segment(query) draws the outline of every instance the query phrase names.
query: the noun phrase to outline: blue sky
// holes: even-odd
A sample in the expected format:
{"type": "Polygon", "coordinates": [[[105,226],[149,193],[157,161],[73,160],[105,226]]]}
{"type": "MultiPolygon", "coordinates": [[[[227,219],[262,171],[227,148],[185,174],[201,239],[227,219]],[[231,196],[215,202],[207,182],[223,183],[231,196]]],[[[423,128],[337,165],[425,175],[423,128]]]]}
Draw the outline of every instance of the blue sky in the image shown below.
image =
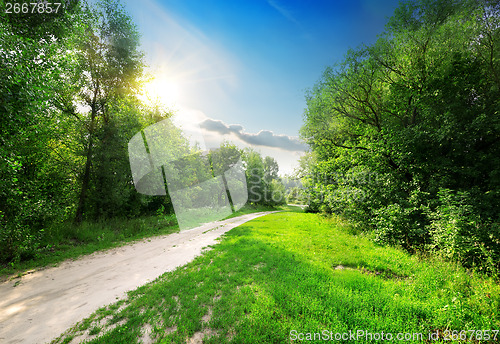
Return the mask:
{"type": "Polygon", "coordinates": [[[353,0],[349,1],[249,0],[126,0],[125,4],[142,34],[142,45],[151,72],[158,78],[148,86],[149,94],[160,99],[177,112],[176,118],[188,132],[190,125],[199,125],[213,137],[227,139],[242,147],[250,146],[277,159],[282,173],[290,173],[303,150],[297,139],[305,107],[304,92],[318,81],[325,67],[341,61],[348,49],[364,44],[372,44],[384,29],[387,18],[392,15],[399,1],[353,0]]]}

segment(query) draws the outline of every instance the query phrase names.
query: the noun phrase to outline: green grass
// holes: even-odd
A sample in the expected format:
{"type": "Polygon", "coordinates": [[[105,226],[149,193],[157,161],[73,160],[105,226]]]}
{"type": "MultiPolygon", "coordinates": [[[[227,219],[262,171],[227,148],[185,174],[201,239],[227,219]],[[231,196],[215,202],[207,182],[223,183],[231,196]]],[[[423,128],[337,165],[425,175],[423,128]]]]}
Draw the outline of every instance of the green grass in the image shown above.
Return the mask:
{"type": "MultiPolygon", "coordinates": [[[[186,343],[188,339],[203,338],[203,343],[291,343],[291,333],[321,333],[326,330],[335,334],[361,330],[372,333],[427,333],[440,331],[441,341],[446,330],[500,330],[500,286],[491,279],[469,272],[458,266],[435,259],[422,260],[394,248],[377,246],[363,234],[353,235],[348,225],[333,217],[329,219],[316,215],[297,212],[276,213],[255,219],[229,231],[219,243],[185,266],[164,274],[155,281],[129,293],[127,298],[99,310],[57,339],[53,343],[63,343],[83,335],[92,343],[137,343],[149,338],[156,343],[186,343]]],[[[371,342],[364,337],[358,343],[371,342]]]]}
{"type": "Polygon", "coordinates": [[[285,205],[273,207],[274,206],[268,206],[251,204],[247,204],[237,211],[231,215],[225,218],[227,219],[232,218],[243,215],[252,213],[268,211],[273,211],[282,210],[294,212],[302,212],[301,208],[297,206],[291,206],[285,205]]]}

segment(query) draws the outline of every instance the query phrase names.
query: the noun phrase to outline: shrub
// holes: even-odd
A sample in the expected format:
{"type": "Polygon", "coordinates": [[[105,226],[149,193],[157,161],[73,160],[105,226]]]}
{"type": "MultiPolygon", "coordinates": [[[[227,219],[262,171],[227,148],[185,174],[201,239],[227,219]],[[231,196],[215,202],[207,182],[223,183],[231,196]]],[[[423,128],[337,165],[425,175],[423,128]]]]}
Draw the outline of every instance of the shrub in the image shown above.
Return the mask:
{"type": "Polygon", "coordinates": [[[428,240],[428,233],[426,227],[426,218],[423,209],[420,207],[409,205],[405,206],[395,203],[374,211],[375,215],[374,221],[375,233],[376,235],[375,240],[380,243],[400,246],[409,251],[414,251],[423,247],[428,240]]]}
{"type": "Polygon", "coordinates": [[[497,275],[500,265],[500,224],[491,220],[485,220],[481,218],[473,205],[480,201],[476,197],[472,196],[470,192],[462,191],[455,192],[449,189],[441,189],[438,193],[439,204],[434,212],[430,213],[431,223],[430,228],[431,242],[428,248],[436,250],[444,257],[462,262],[465,266],[477,268],[497,275]]]}

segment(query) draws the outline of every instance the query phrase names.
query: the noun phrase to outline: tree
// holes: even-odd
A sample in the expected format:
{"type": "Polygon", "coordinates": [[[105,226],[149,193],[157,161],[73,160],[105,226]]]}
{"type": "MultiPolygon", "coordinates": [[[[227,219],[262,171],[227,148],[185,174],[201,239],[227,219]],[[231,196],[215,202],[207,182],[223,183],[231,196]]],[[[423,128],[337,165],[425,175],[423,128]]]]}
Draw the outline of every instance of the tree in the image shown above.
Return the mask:
{"type": "Polygon", "coordinates": [[[219,149],[210,152],[209,158],[212,172],[214,177],[219,176],[221,177],[224,185],[224,192],[219,192],[218,197],[218,203],[221,204],[223,199],[227,199],[233,213],[235,210],[235,204],[230,192],[229,185],[225,174],[230,173],[236,177],[229,181],[229,182],[233,184],[235,190],[242,189],[242,185],[239,184],[238,179],[231,171],[238,173],[243,173],[243,167],[240,163],[241,154],[239,149],[235,145],[228,142],[223,142],[219,149]],[[236,183],[239,185],[234,185],[236,183]]]}
{"type": "MultiPolygon", "coordinates": [[[[138,49],[138,34],[129,17],[118,2],[104,0],[93,6],[77,1],[66,1],[58,13],[40,15],[36,13],[15,14],[0,12],[0,262],[11,262],[31,258],[48,243],[53,227],[76,215],[76,221],[124,216],[130,217],[154,213],[164,205],[170,212],[168,198],[139,195],[134,188],[129,163],[127,148],[128,141],[140,130],[172,115],[169,111],[153,106],[147,106],[137,100],[136,95],[142,79],[142,56],[138,49]]],[[[179,132],[175,130],[169,139],[181,150],[188,147],[179,132]]]]}
{"type": "MultiPolygon", "coordinates": [[[[124,103],[133,102],[134,94],[139,89],[143,65],[142,56],[138,49],[139,45],[139,34],[122,5],[112,0],[102,0],[94,7],[87,4],[84,9],[85,14],[79,27],[79,34],[73,37],[73,54],[76,63],[67,82],[77,86],[67,94],[63,95],[56,104],[59,109],[76,120],[82,131],[82,137],[84,168],[80,175],[81,185],[75,217],[76,223],[81,222],[85,211],[90,209],[88,202],[88,194],[91,187],[92,175],[98,172],[94,177],[98,181],[115,172],[109,165],[109,153],[114,155],[111,142],[119,141],[121,124],[117,121],[122,120],[117,112],[124,103]],[[100,154],[100,161],[94,162],[100,154]],[[96,164],[100,164],[99,168],[95,170],[96,164]]],[[[140,129],[140,123],[134,123],[134,129],[140,129]]],[[[124,152],[122,143],[119,151],[124,152]]],[[[107,195],[114,191],[107,189],[107,195]]],[[[101,182],[100,185],[110,185],[101,182]]]]}
{"type": "Polygon", "coordinates": [[[250,203],[267,205],[272,206],[285,203],[285,195],[283,185],[277,174],[279,169],[278,165],[275,159],[271,157],[267,157],[263,158],[259,153],[251,149],[246,149],[243,154],[243,158],[245,165],[248,194],[248,200],[250,203]]]}
{"type": "Polygon", "coordinates": [[[442,222],[451,221],[452,216],[441,213],[445,209],[456,209],[444,205],[458,203],[470,205],[471,212],[454,213],[463,217],[470,216],[469,220],[463,219],[459,223],[475,223],[476,229],[454,229],[470,239],[459,241],[465,246],[460,251],[468,253],[460,259],[467,264],[500,256],[498,227],[500,204],[498,196],[500,163],[499,75],[499,2],[419,0],[403,2],[389,21],[385,32],[374,45],[349,51],[344,61],[335,68],[327,68],[322,78],[307,96],[306,120],[301,133],[313,149],[318,162],[313,167],[314,178],[304,182],[311,191],[319,209],[343,214],[375,230],[379,241],[400,245],[411,251],[428,247],[440,249],[435,240],[437,231],[430,228],[443,228],[442,222]],[[444,190],[454,190],[462,199],[457,201],[444,190]]]}
{"type": "Polygon", "coordinates": [[[61,134],[58,125],[60,118],[49,105],[61,87],[59,83],[62,69],[58,63],[60,59],[59,54],[73,30],[73,23],[77,21],[80,9],[76,1],[68,1],[63,11],[49,15],[0,13],[0,209],[0,260],[7,261],[33,256],[44,226],[65,215],[68,197],[72,195],[72,185],[65,174],[67,167],[61,164],[58,157],[54,152],[54,138],[61,134]]]}

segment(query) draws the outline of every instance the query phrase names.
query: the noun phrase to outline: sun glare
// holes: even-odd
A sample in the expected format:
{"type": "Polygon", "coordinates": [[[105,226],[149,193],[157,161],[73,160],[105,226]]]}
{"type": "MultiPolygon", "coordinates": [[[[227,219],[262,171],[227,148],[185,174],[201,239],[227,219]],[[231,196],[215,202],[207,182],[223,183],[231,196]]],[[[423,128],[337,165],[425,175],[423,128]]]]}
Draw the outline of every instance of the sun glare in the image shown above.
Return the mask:
{"type": "Polygon", "coordinates": [[[178,83],[172,78],[157,77],[152,80],[143,86],[143,92],[142,97],[144,101],[151,103],[161,103],[167,105],[171,105],[176,104],[179,100],[180,92],[178,83]]]}

